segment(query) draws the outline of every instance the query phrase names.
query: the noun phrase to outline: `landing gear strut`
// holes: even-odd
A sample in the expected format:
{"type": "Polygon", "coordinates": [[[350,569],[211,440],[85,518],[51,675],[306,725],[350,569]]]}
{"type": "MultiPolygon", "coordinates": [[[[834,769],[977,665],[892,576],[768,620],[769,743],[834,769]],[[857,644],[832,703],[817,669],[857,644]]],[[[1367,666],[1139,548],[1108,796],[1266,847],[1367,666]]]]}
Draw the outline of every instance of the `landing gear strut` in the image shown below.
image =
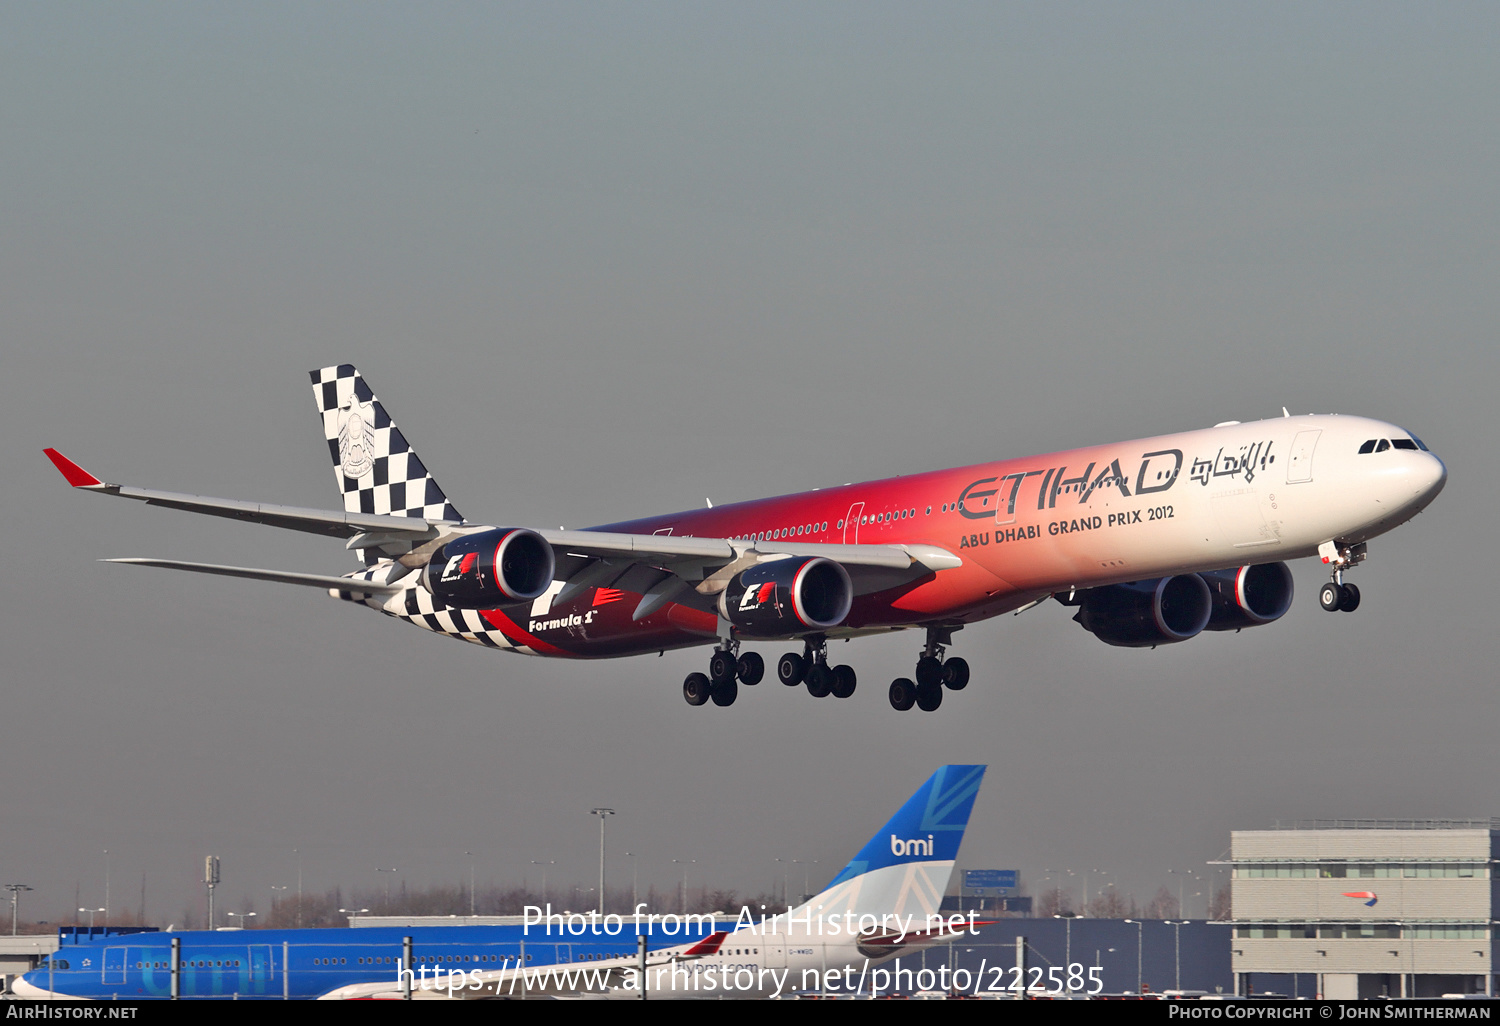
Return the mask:
{"type": "Polygon", "coordinates": [[[1343,573],[1367,558],[1367,545],[1363,543],[1343,547],[1334,542],[1326,542],[1318,548],[1324,563],[1332,567],[1331,580],[1323,585],[1319,594],[1319,603],[1325,611],[1353,612],[1359,607],[1361,597],[1356,585],[1344,583],[1343,573]]]}
{"type": "Polygon", "coordinates": [[[822,698],[831,694],[838,698],[847,698],[854,693],[857,682],[855,671],[847,665],[828,666],[826,638],[810,637],[805,640],[805,650],[803,654],[788,652],[779,659],[777,667],[778,679],[790,688],[805,682],[808,691],[813,697],[822,698]]]}
{"type": "Polygon", "coordinates": [[[739,682],[751,687],[758,684],[764,675],[764,661],[758,653],[750,652],[738,655],[739,641],[725,640],[715,650],[709,661],[708,675],[697,673],[689,674],[683,685],[684,700],[691,706],[701,706],[711,699],[716,706],[725,707],[732,705],[737,698],[739,682]]]}
{"type": "Polygon", "coordinates": [[[909,710],[914,704],[925,711],[934,711],[941,706],[944,687],[952,691],[964,690],[971,675],[967,662],[959,657],[944,659],[945,646],[952,643],[952,634],[962,626],[939,626],[927,628],[927,640],[915,668],[915,679],[899,678],[893,681],[888,692],[891,706],[899,711],[909,710]]]}

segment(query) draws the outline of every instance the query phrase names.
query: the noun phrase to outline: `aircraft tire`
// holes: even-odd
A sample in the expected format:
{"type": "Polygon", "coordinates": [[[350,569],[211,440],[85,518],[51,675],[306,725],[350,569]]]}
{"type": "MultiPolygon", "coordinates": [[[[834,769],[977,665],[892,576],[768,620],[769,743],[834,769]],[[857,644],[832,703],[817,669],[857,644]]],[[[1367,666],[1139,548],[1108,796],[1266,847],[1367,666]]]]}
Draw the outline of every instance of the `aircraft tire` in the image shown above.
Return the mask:
{"type": "Polygon", "coordinates": [[[1344,584],[1342,588],[1343,593],[1338,606],[1338,610],[1346,612],[1353,612],[1360,606],[1361,597],[1359,589],[1354,584],[1344,584]]]}
{"type": "Polygon", "coordinates": [[[943,692],[941,684],[935,684],[928,685],[918,685],[916,691],[916,702],[919,708],[926,712],[932,712],[939,708],[942,703],[943,692]]]}
{"type": "Polygon", "coordinates": [[[691,706],[701,706],[708,701],[712,686],[707,676],[701,673],[690,673],[683,682],[683,695],[686,702],[691,706]]]}
{"type": "Polygon", "coordinates": [[[912,680],[905,678],[898,678],[891,683],[889,690],[889,700],[892,707],[898,711],[906,711],[911,709],[916,702],[917,687],[912,680]]]}
{"type": "Polygon", "coordinates": [[[738,684],[731,679],[722,683],[713,685],[711,691],[711,699],[716,706],[727,707],[735,702],[738,692],[738,684]]]}
{"type": "Polygon", "coordinates": [[[815,664],[806,672],[806,684],[809,694],[817,698],[827,697],[832,691],[834,681],[832,672],[825,663],[820,662],[815,664]]]}
{"type": "Polygon", "coordinates": [[[970,670],[967,661],[959,657],[947,659],[943,666],[943,684],[952,691],[961,691],[967,686],[970,676],[970,670]]]}
{"type": "Polygon", "coordinates": [[[740,682],[748,686],[753,686],[758,684],[764,676],[765,666],[762,656],[755,652],[745,652],[739,659],[737,663],[737,675],[740,682]]]}
{"type": "Polygon", "coordinates": [[[802,655],[794,652],[788,652],[781,656],[777,665],[778,678],[785,686],[794,687],[802,683],[807,671],[807,662],[802,655]]]}
{"type": "Polygon", "coordinates": [[[919,687],[935,684],[941,684],[943,679],[943,665],[937,658],[930,656],[922,656],[916,666],[915,679],[919,687]]]}
{"type": "Polygon", "coordinates": [[[841,664],[834,667],[832,671],[833,676],[832,693],[834,697],[841,699],[851,697],[856,688],[857,680],[856,674],[852,667],[845,664],[841,664]]]}
{"type": "Polygon", "coordinates": [[[737,670],[737,664],[733,654],[725,650],[720,649],[715,651],[710,660],[708,677],[716,685],[734,681],[737,670]]]}
{"type": "Polygon", "coordinates": [[[1338,610],[1343,600],[1342,590],[1340,586],[1333,581],[1329,581],[1322,586],[1319,593],[1319,603],[1324,610],[1332,612],[1338,610]]]}

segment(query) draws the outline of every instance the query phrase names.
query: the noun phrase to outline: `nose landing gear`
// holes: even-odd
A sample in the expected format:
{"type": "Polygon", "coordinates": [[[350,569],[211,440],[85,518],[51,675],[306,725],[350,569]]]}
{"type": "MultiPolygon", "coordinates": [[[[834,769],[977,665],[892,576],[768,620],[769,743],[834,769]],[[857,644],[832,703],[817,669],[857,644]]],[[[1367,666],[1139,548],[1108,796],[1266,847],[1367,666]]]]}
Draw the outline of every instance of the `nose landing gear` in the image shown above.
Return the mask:
{"type": "Polygon", "coordinates": [[[1367,547],[1365,543],[1343,546],[1331,541],[1320,544],[1319,553],[1324,563],[1332,567],[1331,580],[1323,585],[1319,594],[1319,602],[1323,610],[1353,612],[1359,607],[1361,596],[1356,585],[1343,583],[1343,573],[1367,558],[1367,547]]]}

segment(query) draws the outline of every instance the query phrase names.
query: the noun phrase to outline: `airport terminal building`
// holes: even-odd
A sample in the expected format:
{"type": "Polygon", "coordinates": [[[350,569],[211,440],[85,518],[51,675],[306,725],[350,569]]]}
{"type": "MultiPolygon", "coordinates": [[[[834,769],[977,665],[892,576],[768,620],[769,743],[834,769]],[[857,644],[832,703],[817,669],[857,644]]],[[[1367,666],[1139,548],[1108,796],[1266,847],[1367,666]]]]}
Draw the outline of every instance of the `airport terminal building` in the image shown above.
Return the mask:
{"type": "Polygon", "coordinates": [[[1291,974],[1296,981],[1315,976],[1316,995],[1332,999],[1497,994],[1492,955],[1492,936],[1497,917],[1495,869],[1500,820],[1316,820],[1287,829],[1233,831],[1228,863],[1232,868],[1232,966],[1237,994],[1264,992],[1256,977],[1291,974]]]}

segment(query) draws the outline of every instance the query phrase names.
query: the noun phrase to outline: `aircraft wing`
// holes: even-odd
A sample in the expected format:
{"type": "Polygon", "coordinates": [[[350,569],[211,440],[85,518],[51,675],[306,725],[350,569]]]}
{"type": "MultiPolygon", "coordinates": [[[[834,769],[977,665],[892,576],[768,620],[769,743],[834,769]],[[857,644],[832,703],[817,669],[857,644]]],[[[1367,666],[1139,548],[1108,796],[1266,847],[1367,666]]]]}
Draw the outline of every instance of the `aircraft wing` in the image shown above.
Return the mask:
{"type": "MultiPolygon", "coordinates": [[[[634,615],[639,620],[672,601],[713,609],[713,600],[738,572],[763,561],[791,557],[824,557],[841,564],[849,572],[856,594],[870,594],[963,564],[958,556],[938,546],[913,544],[883,545],[793,543],[591,531],[542,530],[535,532],[554,548],[557,578],[566,582],[557,600],[566,601],[588,587],[618,587],[644,596],[634,615]]],[[[209,497],[106,483],[50,447],[43,451],[73,487],[133,499],[154,505],[346,539],[346,547],[379,550],[410,570],[425,566],[438,546],[455,536],[489,529],[485,526],[401,516],[332,511],[209,497]]],[[[374,594],[401,590],[344,578],[134,557],[112,561],[374,594]]]]}
{"type": "Polygon", "coordinates": [[[364,534],[390,535],[424,539],[438,536],[436,525],[446,523],[407,517],[343,512],[216,498],[112,484],[100,480],[50,447],[45,453],[72,486],[85,490],[134,499],[155,505],[329,536],[351,538],[364,534]]]}

